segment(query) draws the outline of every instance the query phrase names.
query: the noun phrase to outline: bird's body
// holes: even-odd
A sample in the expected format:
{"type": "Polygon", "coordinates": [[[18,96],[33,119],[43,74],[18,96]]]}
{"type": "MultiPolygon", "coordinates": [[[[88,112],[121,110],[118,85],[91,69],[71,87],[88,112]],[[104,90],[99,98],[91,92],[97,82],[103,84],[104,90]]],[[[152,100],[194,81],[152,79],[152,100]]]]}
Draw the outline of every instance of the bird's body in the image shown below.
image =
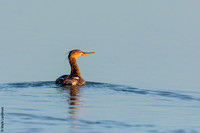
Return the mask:
{"type": "Polygon", "coordinates": [[[58,78],[55,82],[56,84],[63,85],[67,85],[76,86],[85,85],[85,80],[81,77],[81,73],[76,61],[76,59],[80,56],[92,54],[94,54],[94,52],[90,52],[90,53],[83,52],[79,50],[74,50],[70,51],[70,52],[68,56],[69,62],[71,67],[71,71],[70,75],[64,75],[58,78]]]}
{"type": "Polygon", "coordinates": [[[85,85],[85,80],[83,78],[79,77],[72,77],[69,75],[64,75],[60,77],[56,80],[56,84],[65,85],[72,85],[72,86],[76,85],[81,86],[81,85],[85,85]]]}

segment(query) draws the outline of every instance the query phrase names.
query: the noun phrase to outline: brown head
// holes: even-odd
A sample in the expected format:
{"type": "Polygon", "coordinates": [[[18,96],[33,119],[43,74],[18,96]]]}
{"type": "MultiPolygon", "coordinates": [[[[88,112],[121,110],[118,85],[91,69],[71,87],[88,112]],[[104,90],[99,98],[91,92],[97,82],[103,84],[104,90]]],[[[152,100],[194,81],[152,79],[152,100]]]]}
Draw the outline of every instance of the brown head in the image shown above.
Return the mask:
{"type": "Polygon", "coordinates": [[[83,52],[80,50],[74,50],[70,51],[70,52],[68,56],[68,59],[75,58],[75,59],[81,56],[86,55],[93,54],[96,52],[83,52]]]}
{"type": "Polygon", "coordinates": [[[94,54],[96,52],[83,52],[79,50],[74,50],[70,51],[70,52],[68,56],[69,62],[71,66],[71,71],[70,76],[75,77],[81,77],[81,73],[79,68],[76,62],[76,58],[77,58],[84,55],[94,54]]]}

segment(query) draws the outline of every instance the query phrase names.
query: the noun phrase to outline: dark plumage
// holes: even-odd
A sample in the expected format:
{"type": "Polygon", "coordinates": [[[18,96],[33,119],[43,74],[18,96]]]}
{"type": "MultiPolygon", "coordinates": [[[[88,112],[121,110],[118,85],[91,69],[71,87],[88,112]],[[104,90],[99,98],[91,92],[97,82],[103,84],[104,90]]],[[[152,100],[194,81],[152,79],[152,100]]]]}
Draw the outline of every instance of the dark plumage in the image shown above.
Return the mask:
{"type": "Polygon", "coordinates": [[[68,56],[68,59],[71,67],[71,71],[70,75],[64,75],[58,78],[55,82],[56,84],[63,85],[69,85],[74,86],[85,85],[85,80],[81,77],[81,73],[76,61],[77,58],[84,55],[94,54],[96,52],[88,52],[90,53],[79,51],[81,50],[74,50],[70,51],[70,52],[68,56]]]}

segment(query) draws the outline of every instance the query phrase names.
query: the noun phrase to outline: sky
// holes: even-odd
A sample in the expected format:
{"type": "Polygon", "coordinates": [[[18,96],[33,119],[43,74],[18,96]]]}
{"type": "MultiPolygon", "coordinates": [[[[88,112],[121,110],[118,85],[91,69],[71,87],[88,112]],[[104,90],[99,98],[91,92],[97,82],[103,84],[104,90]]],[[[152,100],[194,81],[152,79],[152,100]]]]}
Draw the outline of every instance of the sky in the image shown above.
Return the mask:
{"type": "Polygon", "coordinates": [[[86,52],[97,52],[93,55],[90,55],[78,58],[78,63],[81,70],[82,76],[86,81],[102,82],[126,85],[143,88],[192,90],[191,89],[198,90],[200,85],[200,51],[200,20],[199,16],[200,8],[199,9],[200,1],[196,0],[171,0],[167,1],[155,0],[128,0],[124,1],[114,0],[90,0],[78,1],[60,0],[56,1],[52,0],[29,1],[25,0],[1,0],[0,5],[0,72],[0,83],[15,82],[42,81],[53,81],[61,75],[70,73],[70,67],[65,54],[73,49],[79,49],[86,52]]]}

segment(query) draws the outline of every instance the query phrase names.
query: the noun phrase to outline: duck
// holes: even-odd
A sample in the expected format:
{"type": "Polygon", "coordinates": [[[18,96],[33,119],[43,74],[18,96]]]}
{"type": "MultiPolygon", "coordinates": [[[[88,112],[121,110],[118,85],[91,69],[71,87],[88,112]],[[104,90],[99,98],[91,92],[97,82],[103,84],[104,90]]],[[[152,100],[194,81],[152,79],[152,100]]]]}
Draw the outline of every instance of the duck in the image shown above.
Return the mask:
{"type": "Polygon", "coordinates": [[[63,86],[67,85],[74,86],[82,86],[86,84],[85,80],[81,77],[81,73],[76,60],[77,60],[77,58],[81,56],[86,55],[94,54],[96,52],[83,52],[80,50],[71,50],[69,53],[68,58],[71,69],[71,71],[70,75],[63,75],[56,79],[55,84],[63,86]]]}

